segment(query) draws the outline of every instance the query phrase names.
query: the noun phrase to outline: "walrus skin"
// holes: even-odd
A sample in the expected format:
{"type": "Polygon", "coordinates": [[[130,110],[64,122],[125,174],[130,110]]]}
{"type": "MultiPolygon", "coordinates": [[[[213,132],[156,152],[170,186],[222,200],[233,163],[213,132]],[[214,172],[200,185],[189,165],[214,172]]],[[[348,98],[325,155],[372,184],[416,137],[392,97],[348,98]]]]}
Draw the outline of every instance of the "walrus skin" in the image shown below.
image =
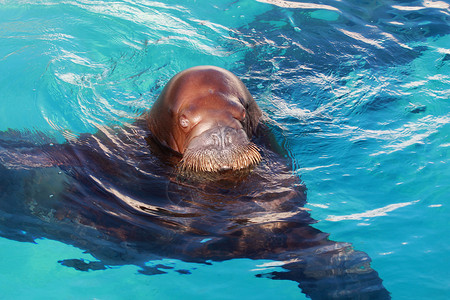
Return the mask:
{"type": "Polygon", "coordinates": [[[305,187],[297,176],[293,175],[289,161],[272,150],[274,146],[267,137],[267,128],[260,121],[252,137],[247,136],[248,141],[258,146],[262,161],[243,177],[230,177],[226,180],[205,181],[178,175],[178,159],[168,163],[171,153],[165,156],[154,155],[161,142],[153,143],[155,134],[148,130],[148,114],[143,120],[117,128],[100,127],[96,135],[82,134],[78,139],[61,144],[39,135],[41,146],[31,142],[38,139],[16,132],[0,133],[0,236],[21,241],[30,241],[42,237],[58,240],[85,250],[101,261],[88,262],[75,259],[61,260],[60,264],[81,270],[102,269],[109,265],[137,264],[143,274],[163,273],[167,266],[151,266],[151,260],[161,258],[173,258],[191,262],[206,263],[238,258],[265,259],[276,261],[280,267],[259,271],[258,277],[297,281],[303,293],[314,299],[390,299],[389,295],[376,271],[370,267],[370,259],[366,253],[354,250],[349,244],[329,240],[327,234],[311,226],[314,222],[305,206],[306,200],[305,187]]]}

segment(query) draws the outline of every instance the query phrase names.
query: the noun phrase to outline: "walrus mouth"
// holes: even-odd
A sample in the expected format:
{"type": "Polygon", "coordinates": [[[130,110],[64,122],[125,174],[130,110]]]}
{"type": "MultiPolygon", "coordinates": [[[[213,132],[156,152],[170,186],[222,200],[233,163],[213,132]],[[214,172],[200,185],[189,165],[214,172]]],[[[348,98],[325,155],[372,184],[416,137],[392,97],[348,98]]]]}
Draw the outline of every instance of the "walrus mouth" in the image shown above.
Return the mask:
{"type": "Polygon", "coordinates": [[[261,155],[257,146],[250,142],[248,144],[219,149],[212,147],[192,149],[187,149],[183,156],[183,157],[179,164],[180,170],[186,172],[217,172],[230,170],[235,171],[250,168],[258,164],[261,160],[261,155]]]}

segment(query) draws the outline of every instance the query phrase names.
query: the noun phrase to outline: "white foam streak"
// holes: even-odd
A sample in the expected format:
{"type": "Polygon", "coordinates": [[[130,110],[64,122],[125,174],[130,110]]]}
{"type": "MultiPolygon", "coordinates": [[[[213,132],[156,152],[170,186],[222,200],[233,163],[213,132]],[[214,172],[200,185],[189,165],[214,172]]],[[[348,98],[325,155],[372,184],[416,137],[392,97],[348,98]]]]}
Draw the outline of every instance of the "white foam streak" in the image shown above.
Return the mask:
{"type": "Polygon", "coordinates": [[[380,49],[384,49],[384,47],[380,45],[380,43],[374,40],[367,38],[360,34],[355,32],[348,31],[343,29],[339,29],[339,31],[340,31],[346,35],[356,40],[363,42],[367,44],[372,45],[380,49]]]}
{"type": "Polygon", "coordinates": [[[407,6],[393,5],[392,7],[395,9],[403,11],[416,11],[421,10],[426,8],[422,6],[407,6]]]}
{"type": "Polygon", "coordinates": [[[332,164],[328,165],[320,166],[310,167],[300,168],[299,171],[299,173],[303,173],[307,171],[312,171],[323,168],[327,168],[335,166],[339,166],[339,164],[332,164]]]}
{"type": "Polygon", "coordinates": [[[434,8],[439,9],[448,10],[450,6],[450,4],[447,3],[443,1],[435,1],[425,0],[427,1],[423,1],[423,6],[411,6],[397,5],[393,5],[392,8],[403,11],[416,11],[428,8],[434,8]]]}
{"type": "Polygon", "coordinates": [[[368,211],[362,213],[358,213],[349,215],[337,216],[332,215],[328,216],[326,220],[335,222],[339,221],[348,220],[360,220],[364,218],[371,218],[375,217],[386,216],[388,212],[390,212],[402,207],[408,206],[416,203],[420,200],[415,201],[392,204],[391,204],[384,207],[368,211]]]}
{"type": "Polygon", "coordinates": [[[258,2],[270,4],[280,7],[285,8],[289,8],[310,9],[321,9],[333,11],[339,11],[338,9],[332,6],[320,4],[312,3],[296,2],[280,0],[257,0],[258,2]]]}
{"type": "Polygon", "coordinates": [[[450,7],[450,4],[447,3],[443,1],[433,1],[427,0],[423,2],[423,4],[424,6],[430,8],[447,9],[447,11],[450,7]]]}

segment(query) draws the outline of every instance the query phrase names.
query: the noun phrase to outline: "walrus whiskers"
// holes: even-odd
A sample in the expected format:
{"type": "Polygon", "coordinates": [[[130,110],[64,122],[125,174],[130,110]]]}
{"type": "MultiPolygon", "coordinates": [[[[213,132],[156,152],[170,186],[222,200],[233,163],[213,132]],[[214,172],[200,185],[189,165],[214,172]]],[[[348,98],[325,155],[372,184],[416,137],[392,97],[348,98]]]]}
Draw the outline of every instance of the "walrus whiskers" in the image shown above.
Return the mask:
{"type": "Polygon", "coordinates": [[[212,148],[206,149],[197,149],[193,150],[187,149],[178,165],[179,170],[183,172],[218,172],[222,170],[232,170],[234,171],[248,168],[258,164],[261,160],[261,155],[257,146],[252,143],[247,144],[247,145],[220,150],[212,148]]]}

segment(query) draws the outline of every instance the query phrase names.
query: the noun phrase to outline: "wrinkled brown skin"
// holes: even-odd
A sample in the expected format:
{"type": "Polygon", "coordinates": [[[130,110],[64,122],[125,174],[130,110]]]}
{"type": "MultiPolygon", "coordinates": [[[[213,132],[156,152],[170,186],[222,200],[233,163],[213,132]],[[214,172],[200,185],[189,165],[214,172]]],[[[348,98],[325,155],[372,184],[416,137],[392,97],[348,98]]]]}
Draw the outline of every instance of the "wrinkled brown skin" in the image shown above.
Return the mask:
{"type": "Polygon", "coordinates": [[[230,142],[236,146],[244,146],[254,134],[262,114],[257,104],[241,80],[227,70],[212,66],[198,66],[183,71],[174,76],[167,84],[146,117],[147,124],[155,139],[161,144],[183,155],[188,148],[193,147],[201,148],[205,140],[198,137],[205,133],[220,127],[232,129],[236,132],[246,132],[240,137],[235,136],[230,142]]]}

